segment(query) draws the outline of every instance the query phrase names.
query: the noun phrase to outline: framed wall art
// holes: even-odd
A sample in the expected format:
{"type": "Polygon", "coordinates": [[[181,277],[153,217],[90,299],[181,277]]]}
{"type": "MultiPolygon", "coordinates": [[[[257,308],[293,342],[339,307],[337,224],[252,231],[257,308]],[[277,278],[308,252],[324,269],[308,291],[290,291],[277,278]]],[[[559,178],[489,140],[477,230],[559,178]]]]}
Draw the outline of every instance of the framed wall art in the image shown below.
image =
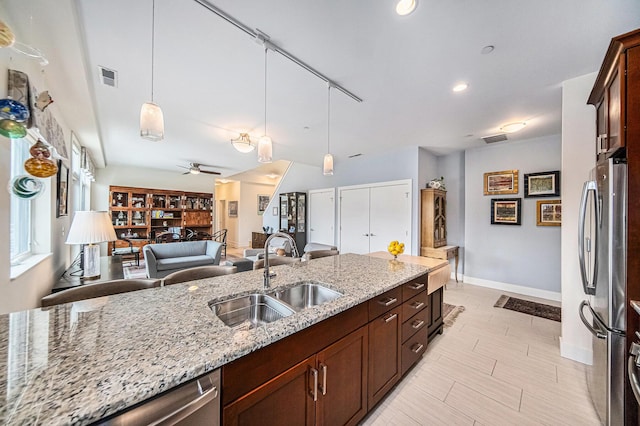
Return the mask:
{"type": "Polygon", "coordinates": [[[68,192],[69,170],[62,161],[58,159],[57,185],[56,202],[56,217],[67,216],[68,214],[68,192]]]}
{"type": "Polygon", "coordinates": [[[268,206],[270,199],[269,195],[259,195],[257,196],[258,202],[258,215],[263,215],[265,211],[268,206]]]}
{"type": "Polygon", "coordinates": [[[511,199],[491,199],[491,224],[517,225],[521,225],[521,198],[515,198],[511,199]]]}
{"type": "Polygon", "coordinates": [[[518,187],[518,170],[507,170],[503,171],[484,173],[484,195],[517,194],[519,190],[518,187]]]}
{"type": "Polygon", "coordinates": [[[228,204],[228,216],[231,217],[237,217],[238,215],[238,201],[229,201],[228,204]]]}
{"type": "Polygon", "coordinates": [[[544,172],[525,174],[524,177],[524,192],[526,198],[533,197],[556,197],[560,195],[560,171],[547,171],[549,172],[544,172]]]}
{"type": "Polygon", "coordinates": [[[562,209],[561,200],[542,200],[536,202],[536,224],[539,226],[561,226],[562,216],[562,209]]]}

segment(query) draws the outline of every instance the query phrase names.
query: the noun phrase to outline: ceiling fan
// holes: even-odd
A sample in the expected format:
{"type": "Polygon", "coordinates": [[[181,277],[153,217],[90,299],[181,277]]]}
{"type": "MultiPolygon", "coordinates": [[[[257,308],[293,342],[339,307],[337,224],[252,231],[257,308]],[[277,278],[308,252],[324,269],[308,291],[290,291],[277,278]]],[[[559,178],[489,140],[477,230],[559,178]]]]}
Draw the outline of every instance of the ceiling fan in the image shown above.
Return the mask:
{"type": "Polygon", "coordinates": [[[201,167],[216,167],[197,163],[189,163],[189,167],[187,167],[179,165],[177,166],[188,170],[182,174],[200,174],[200,173],[216,175],[222,175],[220,174],[222,173],[213,171],[201,170],[201,167]]]}

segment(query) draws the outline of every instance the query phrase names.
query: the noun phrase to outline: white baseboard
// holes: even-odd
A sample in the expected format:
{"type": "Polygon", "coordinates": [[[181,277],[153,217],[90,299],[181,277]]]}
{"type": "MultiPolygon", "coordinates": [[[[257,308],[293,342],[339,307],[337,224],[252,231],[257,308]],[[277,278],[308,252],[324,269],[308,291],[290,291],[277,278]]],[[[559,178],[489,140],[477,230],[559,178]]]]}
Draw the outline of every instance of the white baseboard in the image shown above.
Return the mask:
{"type": "MultiPolygon", "coordinates": [[[[458,274],[458,281],[462,283],[464,282],[464,275],[462,274],[458,274]]],[[[451,272],[451,276],[450,278],[455,281],[455,271],[453,272],[451,272]]]]}
{"type": "Polygon", "coordinates": [[[592,365],[593,353],[591,349],[587,349],[571,345],[563,341],[562,336],[560,336],[560,353],[562,357],[574,360],[588,365],[592,365]]]}
{"type": "Polygon", "coordinates": [[[479,286],[486,287],[529,296],[550,300],[561,301],[561,293],[544,290],[528,287],[505,283],[488,280],[466,276],[464,276],[463,282],[479,286]]]}

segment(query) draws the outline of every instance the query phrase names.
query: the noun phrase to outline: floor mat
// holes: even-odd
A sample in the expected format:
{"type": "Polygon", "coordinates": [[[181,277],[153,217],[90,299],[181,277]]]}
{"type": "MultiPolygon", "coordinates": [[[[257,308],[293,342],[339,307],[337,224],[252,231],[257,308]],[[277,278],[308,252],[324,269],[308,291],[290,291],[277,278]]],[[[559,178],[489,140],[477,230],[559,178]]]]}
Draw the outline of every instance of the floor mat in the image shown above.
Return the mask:
{"type": "Polygon", "coordinates": [[[443,321],[445,327],[450,327],[454,322],[458,315],[465,310],[465,306],[459,306],[443,303],[443,321]]]}
{"type": "Polygon", "coordinates": [[[494,305],[494,307],[503,308],[543,318],[559,322],[561,322],[561,309],[562,308],[536,302],[529,301],[508,296],[502,295],[494,305]]]}

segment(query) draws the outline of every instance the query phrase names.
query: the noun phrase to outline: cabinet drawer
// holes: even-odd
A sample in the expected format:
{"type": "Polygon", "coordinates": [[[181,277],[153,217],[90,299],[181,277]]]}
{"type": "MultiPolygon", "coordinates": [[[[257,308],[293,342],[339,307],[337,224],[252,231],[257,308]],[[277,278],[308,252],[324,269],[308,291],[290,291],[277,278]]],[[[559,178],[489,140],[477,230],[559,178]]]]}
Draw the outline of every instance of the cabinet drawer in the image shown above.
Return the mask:
{"type": "Polygon", "coordinates": [[[368,302],[369,321],[370,321],[388,311],[401,304],[402,294],[402,286],[400,286],[375,297],[368,302]]]}
{"type": "Polygon", "coordinates": [[[451,268],[449,264],[447,264],[442,267],[430,272],[428,276],[428,293],[430,294],[439,288],[443,287],[450,280],[451,272],[451,268]]]}
{"type": "Polygon", "coordinates": [[[426,308],[428,304],[428,297],[427,293],[423,291],[422,293],[415,296],[411,299],[406,302],[402,305],[402,314],[403,312],[402,320],[403,322],[410,318],[414,316],[417,312],[426,308]]]}
{"type": "Polygon", "coordinates": [[[416,363],[426,350],[427,344],[427,328],[425,326],[414,335],[414,336],[402,345],[401,353],[402,375],[404,375],[409,369],[412,366],[416,363]]]}
{"type": "Polygon", "coordinates": [[[429,275],[425,274],[407,283],[402,286],[402,298],[404,302],[410,299],[421,292],[424,292],[426,289],[429,275]]]}
{"type": "Polygon", "coordinates": [[[421,310],[412,317],[408,319],[403,323],[402,328],[402,342],[405,342],[411,337],[418,331],[425,328],[429,325],[431,308],[428,305],[427,308],[421,310]]]}

